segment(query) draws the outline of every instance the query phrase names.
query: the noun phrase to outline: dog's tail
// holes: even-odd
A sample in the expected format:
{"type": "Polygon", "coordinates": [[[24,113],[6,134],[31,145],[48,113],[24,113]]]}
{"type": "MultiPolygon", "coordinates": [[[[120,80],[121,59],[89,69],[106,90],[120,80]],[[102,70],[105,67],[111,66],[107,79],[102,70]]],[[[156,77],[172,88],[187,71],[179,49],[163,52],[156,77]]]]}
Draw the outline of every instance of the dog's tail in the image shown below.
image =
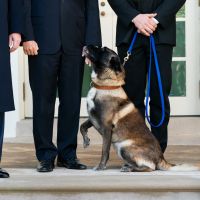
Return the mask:
{"type": "Polygon", "coordinates": [[[186,164],[176,165],[168,163],[164,158],[158,163],[157,168],[158,170],[167,171],[187,172],[190,171],[200,171],[200,167],[199,169],[198,167],[186,164]]]}

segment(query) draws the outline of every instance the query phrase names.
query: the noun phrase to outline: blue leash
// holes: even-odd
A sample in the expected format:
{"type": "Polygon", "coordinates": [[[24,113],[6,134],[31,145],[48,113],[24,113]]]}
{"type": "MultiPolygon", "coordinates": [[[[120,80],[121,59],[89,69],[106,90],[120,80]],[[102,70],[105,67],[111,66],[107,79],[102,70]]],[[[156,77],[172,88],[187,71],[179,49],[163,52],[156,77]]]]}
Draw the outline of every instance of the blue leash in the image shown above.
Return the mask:
{"type": "MultiPolygon", "coordinates": [[[[146,106],[145,111],[148,123],[153,127],[157,128],[161,126],[164,122],[165,118],[165,107],[163,90],[162,86],[162,82],[161,78],[159,65],[156,50],[155,41],[153,35],[150,35],[150,59],[148,73],[147,89],[146,102],[146,106]],[[162,112],[162,116],[160,122],[156,125],[151,122],[149,115],[149,103],[150,93],[151,79],[152,61],[152,56],[153,54],[154,58],[158,82],[160,97],[162,112]]],[[[127,52],[127,57],[124,58],[124,67],[129,58],[133,52],[133,48],[137,38],[138,33],[137,32],[135,33],[130,46],[127,52]]]]}

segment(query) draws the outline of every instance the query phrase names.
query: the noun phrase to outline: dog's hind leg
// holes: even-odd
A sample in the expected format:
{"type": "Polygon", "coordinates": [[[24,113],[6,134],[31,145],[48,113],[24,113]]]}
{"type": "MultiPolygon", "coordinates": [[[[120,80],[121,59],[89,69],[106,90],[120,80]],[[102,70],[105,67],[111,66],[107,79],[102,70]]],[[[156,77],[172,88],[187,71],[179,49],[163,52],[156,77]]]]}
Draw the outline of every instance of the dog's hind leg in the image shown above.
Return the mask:
{"type": "MultiPolygon", "coordinates": [[[[121,149],[121,156],[126,163],[123,167],[122,166],[121,172],[151,172],[155,170],[151,168],[150,167],[145,165],[146,164],[143,164],[140,166],[134,157],[135,156],[130,156],[129,150],[128,152],[125,148],[123,149],[121,149]]],[[[148,165],[148,162],[147,163],[148,165]]]]}
{"type": "Polygon", "coordinates": [[[133,166],[132,171],[133,172],[150,172],[155,171],[147,166],[143,166],[139,167],[137,166],[133,166]]]}
{"type": "Polygon", "coordinates": [[[88,136],[88,129],[92,127],[93,125],[89,119],[83,123],[80,127],[80,131],[83,137],[84,145],[83,143],[84,148],[87,148],[90,144],[90,140],[88,136]]]}
{"type": "Polygon", "coordinates": [[[131,166],[133,165],[127,163],[123,165],[121,169],[121,172],[131,172],[133,167],[131,166]]]}
{"type": "Polygon", "coordinates": [[[130,163],[132,164],[124,164],[121,169],[121,172],[150,172],[154,171],[150,168],[146,166],[142,166],[140,167],[136,165],[138,164],[134,163],[130,163]]]}

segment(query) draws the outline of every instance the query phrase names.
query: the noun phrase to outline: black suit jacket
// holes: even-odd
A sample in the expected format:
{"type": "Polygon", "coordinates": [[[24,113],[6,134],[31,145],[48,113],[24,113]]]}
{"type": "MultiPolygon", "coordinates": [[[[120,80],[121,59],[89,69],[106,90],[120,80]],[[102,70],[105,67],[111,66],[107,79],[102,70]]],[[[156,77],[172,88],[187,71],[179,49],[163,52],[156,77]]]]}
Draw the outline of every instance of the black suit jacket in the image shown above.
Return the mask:
{"type": "Polygon", "coordinates": [[[13,110],[14,109],[14,105],[12,87],[11,75],[10,62],[10,55],[8,43],[8,35],[12,33],[22,33],[23,31],[23,0],[0,0],[0,93],[1,91],[0,98],[0,112],[4,112],[13,110]]]}
{"type": "Polygon", "coordinates": [[[39,46],[39,53],[44,54],[51,54],[56,52],[62,47],[65,52],[69,54],[79,54],[83,46],[91,44],[101,46],[101,35],[99,13],[98,0],[24,0],[26,11],[26,28],[25,41],[36,40],[39,46]]]}
{"type": "Polygon", "coordinates": [[[132,24],[132,19],[141,13],[157,13],[156,19],[159,21],[159,24],[156,32],[155,33],[156,42],[160,44],[165,44],[176,45],[176,14],[178,11],[184,4],[186,0],[108,0],[108,1],[118,17],[117,28],[117,37],[116,42],[118,46],[123,43],[130,43],[133,34],[136,30],[136,27],[132,24]]]}

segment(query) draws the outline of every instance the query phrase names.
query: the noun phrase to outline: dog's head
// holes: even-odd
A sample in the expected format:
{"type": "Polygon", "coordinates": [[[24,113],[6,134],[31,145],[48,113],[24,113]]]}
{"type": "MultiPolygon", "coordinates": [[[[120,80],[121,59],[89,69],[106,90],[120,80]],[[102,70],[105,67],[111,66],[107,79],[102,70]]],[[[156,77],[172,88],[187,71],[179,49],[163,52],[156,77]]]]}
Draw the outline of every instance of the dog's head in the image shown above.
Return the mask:
{"type": "Polygon", "coordinates": [[[91,60],[92,64],[93,71],[92,74],[92,81],[97,84],[101,86],[119,86],[124,85],[124,82],[125,74],[123,66],[121,64],[119,56],[113,51],[110,49],[106,47],[101,48],[90,45],[84,48],[84,53],[83,51],[84,56],[91,60]]]}

